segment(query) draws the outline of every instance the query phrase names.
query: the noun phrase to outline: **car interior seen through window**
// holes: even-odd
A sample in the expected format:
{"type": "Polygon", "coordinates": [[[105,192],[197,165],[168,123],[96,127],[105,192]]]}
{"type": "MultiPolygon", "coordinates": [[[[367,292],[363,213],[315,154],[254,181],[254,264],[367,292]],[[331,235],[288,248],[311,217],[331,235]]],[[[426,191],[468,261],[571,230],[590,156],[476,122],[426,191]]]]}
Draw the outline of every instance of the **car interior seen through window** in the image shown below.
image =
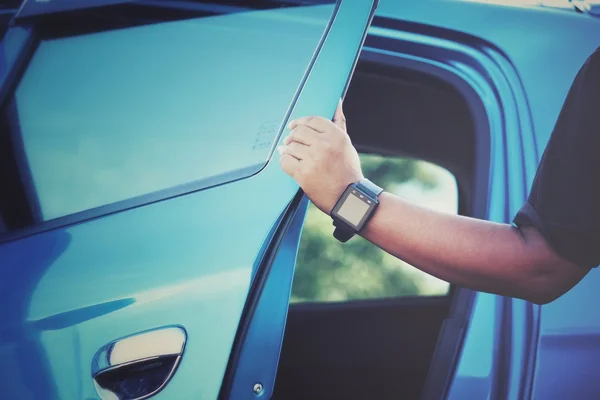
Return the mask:
{"type": "MultiPolygon", "coordinates": [[[[358,236],[345,243],[340,243],[332,236],[333,228],[330,218],[311,204],[308,211],[301,239],[292,291],[291,303],[312,302],[328,302],[409,296],[442,296],[448,294],[450,284],[423,272],[396,258],[358,236]]],[[[458,210],[458,191],[455,178],[449,171],[432,163],[411,158],[387,157],[371,154],[360,154],[364,176],[390,192],[439,211],[456,214],[458,210]]]]}

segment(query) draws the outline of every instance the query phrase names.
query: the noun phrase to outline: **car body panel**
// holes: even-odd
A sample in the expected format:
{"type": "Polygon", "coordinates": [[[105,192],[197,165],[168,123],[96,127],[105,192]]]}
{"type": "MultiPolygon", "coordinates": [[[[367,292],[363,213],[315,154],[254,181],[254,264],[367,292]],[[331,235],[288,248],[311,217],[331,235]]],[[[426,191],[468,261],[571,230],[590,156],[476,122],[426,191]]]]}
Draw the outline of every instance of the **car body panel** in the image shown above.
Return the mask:
{"type": "Polygon", "coordinates": [[[465,33],[492,43],[504,52],[508,60],[514,65],[527,95],[537,140],[538,151],[542,151],[555,123],[567,92],[578,70],[586,59],[600,44],[600,27],[597,18],[571,12],[549,8],[519,6],[519,2],[515,1],[513,6],[492,4],[493,2],[484,2],[456,0],[427,0],[413,3],[387,1],[382,1],[375,16],[387,17],[439,27],[465,33]],[[546,90],[551,82],[552,95],[548,95],[546,90]]]}
{"type": "MultiPolygon", "coordinates": [[[[534,176],[536,166],[548,140],[572,81],[585,60],[600,44],[600,20],[583,14],[549,8],[503,5],[458,0],[446,1],[427,0],[419,2],[404,2],[382,1],[376,16],[419,25],[421,31],[435,33],[441,28],[464,35],[460,45],[470,47],[467,52],[489,58],[491,48],[496,54],[496,69],[507,77],[506,81],[525,102],[520,104],[519,118],[525,120],[523,131],[519,134],[513,130],[505,128],[498,132],[497,145],[490,148],[490,191],[486,218],[496,221],[509,223],[525,199],[534,176]],[[487,44],[482,48],[480,40],[487,44]]],[[[556,301],[540,307],[517,299],[507,299],[483,293],[476,295],[464,341],[447,397],[452,399],[477,398],[575,398],[588,399],[600,396],[600,383],[596,378],[599,368],[592,363],[599,355],[600,324],[595,308],[600,272],[595,268],[576,287],[556,301]]],[[[499,87],[491,75],[484,78],[494,87],[499,87]]],[[[487,74],[485,70],[471,73],[475,77],[487,74]]],[[[370,32],[379,30],[377,18],[370,32]]],[[[500,120],[506,117],[495,111],[500,120]]],[[[485,103],[493,98],[483,97],[485,103]]]]}
{"type": "MultiPolygon", "coordinates": [[[[171,381],[155,398],[218,398],[226,371],[234,377],[227,383],[237,389],[236,363],[245,359],[240,322],[255,314],[254,304],[248,305],[249,296],[261,299],[257,276],[266,276],[263,258],[280,224],[292,210],[298,216],[288,225],[289,233],[280,244],[274,271],[292,271],[306,202],[291,202],[298,192],[297,184],[283,173],[276,158],[269,160],[261,172],[235,182],[165,199],[9,241],[0,245],[1,274],[0,309],[0,357],[2,361],[0,392],[11,398],[77,399],[96,398],[91,372],[92,359],[98,350],[111,341],[151,329],[175,325],[183,327],[188,337],[183,357],[171,381]],[[243,354],[239,360],[229,360],[232,350],[243,354]]],[[[309,114],[332,115],[350,77],[375,6],[371,1],[353,7],[345,0],[341,4],[300,96],[294,105],[292,117],[309,114]]],[[[265,380],[274,379],[280,343],[275,340],[262,347],[276,363],[263,363],[257,370],[265,380]]],[[[292,275],[279,272],[277,303],[287,309],[292,275]]],[[[283,330],[286,313],[280,311],[270,324],[283,330]]],[[[266,328],[259,321],[249,327],[266,328]]],[[[263,294],[274,284],[266,285],[263,294]]]]}
{"type": "MultiPolygon", "coordinates": [[[[270,162],[261,173],[230,186],[222,186],[92,221],[94,231],[85,224],[58,229],[0,247],[0,258],[11,267],[11,291],[1,290],[2,304],[13,302],[19,307],[1,310],[4,321],[0,333],[0,357],[5,365],[17,366],[0,380],[1,390],[25,390],[32,398],[52,392],[66,399],[93,396],[87,361],[107,340],[131,333],[133,324],[139,329],[173,323],[192,326],[220,346],[194,343],[183,363],[203,363],[207,356],[220,362],[220,374],[212,370],[214,384],[206,392],[199,388],[192,395],[216,396],[223,370],[232,387],[228,395],[249,396],[253,382],[262,382],[270,393],[282,326],[268,319],[272,311],[281,321],[281,302],[290,288],[276,286],[267,277],[286,276],[281,266],[293,261],[304,203],[297,202],[298,213],[289,219],[289,232],[281,238],[281,258],[273,259],[273,275],[264,275],[260,286],[251,271],[259,272],[265,244],[275,237],[278,224],[285,219],[297,187],[270,162]],[[282,188],[266,207],[257,207],[257,216],[233,212],[255,237],[242,236],[232,221],[226,246],[210,229],[222,226],[217,213],[228,213],[237,195],[257,194],[255,183],[270,189],[275,183],[282,188]],[[257,298],[243,335],[238,334],[239,315],[249,310],[246,295],[258,286],[267,291],[263,303],[257,298]],[[197,307],[203,293],[238,317],[227,316],[197,307]],[[132,272],[126,282],[113,282],[100,271],[107,268],[120,273],[125,261],[132,272]],[[135,235],[118,240],[111,238],[120,228],[143,221],[135,235]],[[239,349],[235,367],[223,360],[227,343],[239,349]],[[69,284],[67,272],[80,269],[84,279],[96,286],[81,286],[76,275],[69,284]],[[211,266],[206,274],[186,270],[182,265],[211,266]],[[215,325],[231,333],[228,338],[215,336],[215,325]],[[136,246],[146,250],[139,260],[130,253],[136,246]],[[218,274],[212,263],[225,252],[218,274]],[[255,360],[268,353],[264,369],[255,360]],[[24,375],[16,369],[37,367],[24,375]],[[24,264],[36,266],[26,273],[21,269],[24,264]],[[106,335],[106,325],[119,327],[106,335]],[[212,241],[198,245],[198,237],[212,241]],[[77,373],[86,379],[72,379],[77,373]],[[26,251],[36,245],[37,252],[26,251]]],[[[382,0],[369,33],[369,43],[361,57],[381,62],[383,55],[397,58],[402,65],[419,65],[460,84],[490,125],[482,180],[487,192],[476,194],[486,201],[477,216],[508,224],[525,199],[537,166],[573,78],[589,54],[600,44],[600,20],[585,15],[548,8],[454,0],[425,0],[417,2],[382,0]],[[377,46],[380,39],[391,39],[407,46],[400,51],[377,46]]],[[[596,399],[600,394],[598,367],[600,324],[595,307],[600,273],[596,268],[571,291],[552,303],[542,306],[483,293],[475,293],[465,321],[456,324],[461,332],[447,386],[439,398],[457,399],[474,398],[545,399],[554,398],[596,399]]],[[[301,95],[313,100],[295,108],[293,116],[316,113],[333,114],[333,101],[319,97],[318,85],[326,85],[333,75],[324,71],[311,77],[317,84],[301,95]]],[[[179,372],[164,393],[188,379],[198,379],[191,371],[185,376],[179,372]]],[[[339,91],[346,83],[341,79],[332,86],[339,91]]]]}

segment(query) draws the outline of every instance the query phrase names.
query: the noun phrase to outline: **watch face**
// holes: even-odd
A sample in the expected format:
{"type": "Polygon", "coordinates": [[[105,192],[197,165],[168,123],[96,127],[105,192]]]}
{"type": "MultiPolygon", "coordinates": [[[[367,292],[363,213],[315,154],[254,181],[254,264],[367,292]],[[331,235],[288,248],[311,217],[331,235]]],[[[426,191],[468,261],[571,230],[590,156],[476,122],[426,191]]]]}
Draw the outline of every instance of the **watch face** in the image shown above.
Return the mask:
{"type": "Polygon", "coordinates": [[[371,209],[375,206],[375,202],[369,198],[360,191],[351,186],[347,189],[334,209],[332,214],[347,224],[352,228],[357,231],[361,229],[364,222],[371,209]]]}
{"type": "Polygon", "coordinates": [[[358,226],[368,210],[369,206],[366,202],[362,200],[354,193],[350,193],[346,199],[342,204],[340,208],[337,213],[339,217],[341,217],[356,227],[358,226]]]}

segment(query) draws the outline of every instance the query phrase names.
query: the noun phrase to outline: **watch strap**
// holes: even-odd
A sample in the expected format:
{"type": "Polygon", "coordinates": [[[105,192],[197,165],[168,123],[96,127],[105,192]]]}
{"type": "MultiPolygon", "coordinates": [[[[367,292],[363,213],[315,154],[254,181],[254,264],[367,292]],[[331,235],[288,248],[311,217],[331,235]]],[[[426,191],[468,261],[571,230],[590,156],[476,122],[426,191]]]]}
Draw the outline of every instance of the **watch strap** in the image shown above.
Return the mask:
{"type": "Polygon", "coordinates": [[[383,192],[383,189],[367,179],[363,179],[357,183],[356,186],[361,190],[374,199],[377,199],[379,195],[383,192]]]}
{"type": "Polygon", "coordinates": [[[334,237],[341,242],[345,243],[355,235],[355,232],[340,224],[336,223],[336,221],[335,220],[333,224],[335,227],[333,234],[334,237]]]}

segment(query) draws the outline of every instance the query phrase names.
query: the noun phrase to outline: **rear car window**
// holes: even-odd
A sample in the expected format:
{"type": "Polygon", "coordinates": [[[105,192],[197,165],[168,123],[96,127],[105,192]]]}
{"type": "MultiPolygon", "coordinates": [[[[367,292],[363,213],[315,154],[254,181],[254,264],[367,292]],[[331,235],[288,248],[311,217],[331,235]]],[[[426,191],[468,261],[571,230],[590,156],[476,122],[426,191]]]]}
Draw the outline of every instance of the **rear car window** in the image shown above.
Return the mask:
{"type": "MultiPolygon", "coordinates": [[[[331,218],[320,211],[312,203],[308,211],[301,239],[293,285],[291,303],[312,302],[333,302],[401,297],[428,296],[443,296],[448,294],[450,285],[446,282],[425,273],[389,254],[357,235],[346,243],[341,243],[332,236],[333,228],[331,218]]],[[[446,169],[428,162],[412,158],[389,157],[372,154],[360,154],[364,176],[388,191],[426,207],[453,214],[458,212],[458,189],[455,177],[446,169]]]]}
{"type": "Polygon", "coordinates": [[[28,217],[15,222],[9,207],[3,207],[4,222],[11,229],[50,220],[172,188],[191,186],[194,190],[249,176],[259,171],[269,159],[279,134],[334,10],[334,4],[255,10],[165,22],[41,40],[3,112],[0,140],[13,148],[11,165],[1,166],[14,174],[16,198],[27,199],[28,217]]]}

